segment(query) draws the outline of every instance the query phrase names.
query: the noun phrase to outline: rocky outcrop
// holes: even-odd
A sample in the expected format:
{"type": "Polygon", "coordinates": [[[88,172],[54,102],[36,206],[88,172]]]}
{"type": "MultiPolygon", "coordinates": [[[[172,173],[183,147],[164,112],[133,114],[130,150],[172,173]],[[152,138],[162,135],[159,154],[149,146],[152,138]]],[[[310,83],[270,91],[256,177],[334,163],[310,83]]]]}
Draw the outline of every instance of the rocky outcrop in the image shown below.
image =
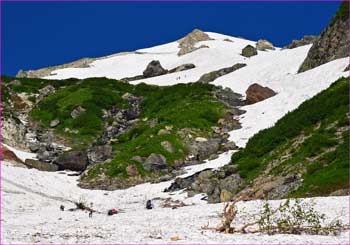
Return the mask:
{"type": "Polygon", "coordinates": [[[336,59],[343,58],[349,56],[350,43],[349,38],[350,34],[349,21],[349,2],[343,2],[340,7],[337,13],[333,18],[330,23],[322,32],[318,38],[314,41],[313,45],[309,51],[306,58],[300,67],[298,72],[303,72],[321,65],[336,59]]]}
{"type": "Polygon", "coordinates": [[[100,146],[95,146],[89,149],[87,153],[88,161],[90,166],[91,165],[98,164],[103,162],[110,158],[112,155],[112,146],[108,145],[102,145],[100,146]]]}
{"type": "Polygon", "coordinates": [[[181,65],[169,70],[168,73],[171,73],[183,71],[195,68],[195,65],[191,63],[187,63],[189,64],[185,64],[181,65]]]}
{"type": "Polygon", "coordinates": [[[206,193],[208,197],[208,203],[214,203],[231,201],[238,192],[243,185],[243,179],[237,173],[237,166],[233,165],[227,165],[219,170],[215,171],[208,169],[196,174],[185,178],[178,178],[174,181],[170,187],[164,191],[175,191],[183,189],[187,190],[189,195],[200,193],[206,193]]]}
{"type": "Polygon", "coordinates": [[[192,52],[202,47],[195,47],[195,44],[201,41],[204,41],[211,40],[209,36],[201,30],[196,29],[184,37],[179,40],[178,41],[180,49],[178,53],[178,56],[184,55],[188,53],[192,52]]]}
{"type": "Polygon", "coordinates": [[[159,61],[157,60],[153,60],[148,64],[146,68],[143,72],[144,79],[145,78],[146,78],[163,75],[167,73],[168,71],[162,67],[159,61]]]}
{"type": "Polygon", "coordinates": [[[251,45],[247,45],[246,47],[242,49],[241,55],[245,57],[249,57],[247,58],[257,55],[257,49],[251,45]]]}
{"type": "Polygon", "coordinates": [[[272,43],[267,40],[263,39],[260,39],[256,44],[256,46],[257,50],[262,51],[271,50],[275,50],[275,49],[272,43]]]}
{"type": "Polygon", "coordinates": [[[58,165],[60,169],[65,169],[75,171],[81,171],[85,170],[88,164],[88,158],[86,153],[82,151],[71,151],[73,152],[68,152],[60,155],[55,161],[55,165],[56,163],[58,165]]]}
{"type": "Polygon", "coordinates": [[[197,82],[204,83],[209,83],[213,81],[219,77],[228,74],[237,70],[247,65],[242,63],[238,63],[234,65],[233,66],[224,68],[208,73],[202,75],[197,82]]]}
{"type": "Polygon", "coordinates": [[[229,88],[227,86],[224,90],[222,87],[218,87],[218,88],[214,93],[215,98],[216,98],[227,106],[233,108],[245,105],[242,95],[234,92],[229,88]]]}
{"type": "Polygon", "coordinates": [[[29,168],[33,168],[37,169],[41,171],[45,171],[52,172],[59,170],[59,169],[58,165],[50,163],[44,162],[42,162],[38,160],[30,159],[26,159],[24,164],[29,168]]]}
{"type": "Polygon", "coordinates": [[[143,164],[144,168],[149,171],[158,170],[163,170],[167,168],[167,163],[166,159],[163,155],[159,154],[152,153],[145,161],[143,164]]]}
{"type": "Polygon", "coordinates": [[[318,36],[308,35],[307,35],[298,40],[294,40],[289,44],[282,48],[287,49],[291,49],[306,45],[314,43],[317,40],[318,36]]]}
{"type": "Polygon", "coordinates": [[[271,89],[267,87],[264,87],[256,83],[249,86],[246,92],[246,100],[248,104],[253,104],[261,101],[276,95],[276,92],[275,92],[271,89]]]}

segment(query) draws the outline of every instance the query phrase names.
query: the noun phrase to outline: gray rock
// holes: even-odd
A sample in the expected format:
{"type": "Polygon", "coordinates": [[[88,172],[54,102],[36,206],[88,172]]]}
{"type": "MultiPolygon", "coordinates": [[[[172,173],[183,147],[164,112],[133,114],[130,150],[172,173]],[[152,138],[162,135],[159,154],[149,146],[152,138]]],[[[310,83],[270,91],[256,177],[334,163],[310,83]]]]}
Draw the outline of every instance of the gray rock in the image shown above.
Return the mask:
{"type": "Polygon", "coordinates": [[[233,174],[221,180],[220,181],[220,189],[224,189],[228,191],[233,194],[237,193],[240,187],[243,182],[243,181],[239,174],[233,174]]]}
{"type": "Polygon", "coordinates": [[[209,140],[202,142],[194,142],[188,145],[189,150],[189,154],[195,156],[196,160],[203,160],[210,156],[212,154],[216,153],[219,149],[221,139],[209,139],[209,140]]]}
{"type": "Polygon", "coordinates": [[[42,162],[38,160],[28,159],[26,159],[24,164],[28,167],[30,168],[34,168],[43,171],[48,171],[52,172],[54,171],[58,171],[59,167],[57,165],[45,162],[42,162]]]}
{"type": "Polygon", "coordinates": [[[242,49],[241,55],[245,57],[249,57],[247,58],[257,55],[257,49],[251,45],[247,45],[246,47],[242,49]]]}
{"type": "Polygon", "coordinates": [[[219,77],[235,71],[247,65],[242,63],[238,63],[234,65],[233,66],[224,68],[214,71],[207,73],[202,75],[197,82],[204,83],[209,83],[213,81],[219,77]]]}
{"type": "Polygon", "coordinates": [[[184,64],[174,68],[170,70],[169,69],[169,73],[171,73],[183,71],[195,68],[195,65],[191,63],[187,63],[189,64],[184,64]]]}
{"type": "Polygon", "coordinates": [[[88,160],[90,164],[97,164],[105,161],[111,157],[112,153],[112,146],[108,145],[103,145],[101,146],[95,146],[89,149],[88,153],[87,154],[88,160]]]}
{"type": "Polygon", "coordinates": [[[85,152],[81,151],[73,151],[71,152],[65,153],[59,156],[55,161],[55,162],[60,168],[61,169],[66,169],[74,171],[84,171],[88,164],[88,160],[87,155],[85,152]]]}
{"type": "Polygon", "coordinates": [[[146,68],[143,72],[143,76],[146,78],[157,76],[163,75],[167,73],[167,72],[168,71],[163,68],[158,60],[153,60],[148,64],[146,68]]]}
{"type": "Polygon", "coordinates": [[[59,119],[55,119],[50,122],[50,127],[53,128],[57,126],[60,122],[59,119]]]}
{"type": "Polygon", "coordinates": [[[228,87],[224,89],[220,88],[218,88],[215,92],[215,97],[229,107],[234,107],[241,106],[245,105],[245,103],[242,95],[234,92],[229,88],[228,87]]]}
{"type": "Polygon", "coordinates": [[[74,109],[71,113],[71,117],[74,119],[76,118],[86,111],[86,109],[82,108],[84,107],[79,106],[78,107],[74,109]]]}
{"type": "Polygon", "coordinates": [[[156,170],[163,170],[167,168],[167,163],[166,159],[163,155],[159,154],[152,153],[146,160],[143,164],[144,168],[149,171],[156,170]]]}

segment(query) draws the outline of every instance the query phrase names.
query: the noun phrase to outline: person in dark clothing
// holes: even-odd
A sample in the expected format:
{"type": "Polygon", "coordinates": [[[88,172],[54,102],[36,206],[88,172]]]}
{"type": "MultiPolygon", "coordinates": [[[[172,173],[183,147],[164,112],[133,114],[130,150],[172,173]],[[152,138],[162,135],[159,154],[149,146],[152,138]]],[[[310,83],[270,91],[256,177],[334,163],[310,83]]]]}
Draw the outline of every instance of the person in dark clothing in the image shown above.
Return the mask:
{"type": "Polygon", "coordinates": [[[62,205],[60,205],[60,210],[63,211],[64,211],[65,207],[62,205]]]}
{"type": "Polygon", "coordinates": [[[112,210],[111,208],[108,212],[109,217],[110,216],[118,213],[118,210],[114,208],[112,210]]]}
{"type": "Polygon", "coordinates": [[[154,208],[153,204],[151,200],[147,200],[146,205],[146,209],[153,209],[154,208]]]}
{"type": "Polygon", "coordinates": [[[89,213],[89,218],[92,218],[93,211],[91,209],[89,213]]]}

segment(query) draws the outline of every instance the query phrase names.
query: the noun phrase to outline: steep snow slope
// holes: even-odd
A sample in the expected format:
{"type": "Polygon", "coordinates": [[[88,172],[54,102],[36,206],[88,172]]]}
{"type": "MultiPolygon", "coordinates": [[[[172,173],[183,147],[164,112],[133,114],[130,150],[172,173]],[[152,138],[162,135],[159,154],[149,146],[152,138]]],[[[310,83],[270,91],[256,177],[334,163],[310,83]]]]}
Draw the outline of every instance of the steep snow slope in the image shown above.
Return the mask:
{"type": "MultiPolygon", "coordinates": [[[[124,190],[108,192],[79,189],[76,185],[76,177],[69,177],[63,173],[49,173],[8,166],[6,162],[2,164],[2,237],[2,243],[63,243],[67,244],[76,243],[193,243],[285,243],[342,243],[347,244],[349,233],[343,233],[339,236],[280,235],[271,236],[260,234],[235,235],[218,233],[213,230],[204,230],[200,228],[208,224],[212,228],[219,224],[223,204],[208,204],[200,200],[201,194],[187,199],[185,194],[179,192],[170,194],[161,192],[170,182],[165,182],[157,184],[145,184],[124,190]],[[87,212],[77,211],[72,212],[66,210],[75,207],[69,200],[76,201],[83,197],[88,203],[93,202],[93,207],[102,213],[96,213],[90,219],[87,212]],[[163,199],[168,197],[185,202],[188,206],[175,209],[161,207],[163,199]],[[151,198],[158,198],[155,202],[155,210],[146,210],[144,206],[146,200],[151,198]],[[115,207],[122,209],[123,213],[112,216],[106,216],[107,210],[115,207]],[[67,208],[64,212],[58,210],[61,203],[67,208]],[[182,240],[170,241],[173,236],[178,236],[182,240]]],[[[327,215],[327,222],[338,217],[343,223],[347,223],[349,201],[348,197],[327,197],[321,198],[306,199],[305,202],[314,202],[316,210],[327,215]]],[[[238,205],[239,210],[252,214],[257,214],[262,207],[263,201],[249,201],[238,205]]],[[[271,205],[278,205],[281,201],[270,201],[271,205]]],[[[243,213],[238,216],[239,220],[244,220],[243,213]]]]}

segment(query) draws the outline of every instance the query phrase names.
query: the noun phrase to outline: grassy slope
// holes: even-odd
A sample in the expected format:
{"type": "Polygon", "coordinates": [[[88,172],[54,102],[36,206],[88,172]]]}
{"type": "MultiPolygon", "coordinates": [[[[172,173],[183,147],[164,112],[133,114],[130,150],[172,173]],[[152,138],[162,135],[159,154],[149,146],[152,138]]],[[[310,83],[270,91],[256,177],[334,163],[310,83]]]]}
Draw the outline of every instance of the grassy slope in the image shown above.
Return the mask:
{"type": "MultiPolygon", "coordinates": [[[[190,128],[195,129],[194,135],[205,136],[210,136],[212,126],[217,125],[217,120],[225,115],[225,106],[211,95],[215,86],[200,84],[181,84],[169,87],[162,87],[140,84],[135,86],[118,81],[104,78],[91,78],[83,80],[74,79],[64,80],[52,80],[19,78],[23,85],[17,86],[5,86],[2,92],[4,101],[9,100],[9,90],[16,92],[25,92],[31,94],[37,93],[38,90],[50,84],[58,90],[44,99],[29,113],[33,120],[40,122],[45,127],[49,127],[50,122],[54,119],[60,119],[60,124],[53,130],[58,134],[66,138],[70,145],[75,149],[84,149],[93,144],[100,144],[95,140],[103,131],[102,109],[110,109],[114,104],[119,108],[126,108],[130,105],[121,98],[124,93],[129,92],[135,95],[143,97],[142,110],[139,121],[130,131],[119,137],[119,143],[112,146],[117,155],[113,161],[90,171],[90,177],[97,175],[103,168],[109,176],[126,176],[125,167],[130,164],[135,164],[142,175],[144,171],[142,165],[130,159],[135,155],[146,157],[152,153],[159,153],[165,156],[169,165],[176,159],[183,158],[186,153],[186,149],[177,131],[183,128],[190,128]],[[87,111],[74,120],[70,115],[71,111],[78,106],[85,107],[87,111]],[[164,140],[170,141],[177,150],[173,153],[166,152],[160,144],[164,140]],[[168,135],[158,135],[158,131],[166,126],[174,126],[168,135]],[[157,119],[158,123],[153,129],[148,126],[151,119],[157,119]],[[65,127],[78,132],[64,132],[65,127]]],[[[15,78],[3,77],[4,85],[15,78]]]]}
{"type": "Polygon", "coordinates": [[[261,131],[249,140],[245,149],[237,153],[232,156],[232,162],[238,164],[240,174],[248,181],[253,179],[259,175],[272,160],[280,159],[286,152],[290,153],[288,159],[273,169],[271,173],[277,175],[284,169],[288,167],[294,168],[299,167],[306,167],[303,176],[304,181],[302,187],[291,195],[297,196],[330,194],[334,190],[347,188],[348,182],[348,168],[349,156],[348,129],[345,127],[349,124],[346,114],[348,112],[349,102],[348,98],[349,84],[347,79],[340,79],[328,89],[322,92],[313,98],[305,102],[297,109],[289,113],[277,122],[275,126],[261,131]],[[295,142],[297,138],[306,138],[303,142],[296,147],[292,146],[295,142]]]}

